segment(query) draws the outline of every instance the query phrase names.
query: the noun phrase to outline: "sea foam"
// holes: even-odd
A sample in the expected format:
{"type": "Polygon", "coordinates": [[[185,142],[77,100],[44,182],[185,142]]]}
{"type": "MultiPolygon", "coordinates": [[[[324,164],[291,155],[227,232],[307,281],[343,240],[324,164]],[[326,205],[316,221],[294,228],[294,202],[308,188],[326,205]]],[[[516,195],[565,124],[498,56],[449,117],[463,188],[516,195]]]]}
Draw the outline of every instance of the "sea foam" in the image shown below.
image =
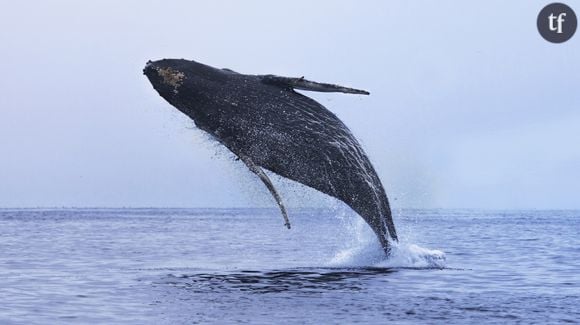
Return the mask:
{"type": "Polygon", "coordinates": [[[375,235],[361,218],[356,218],[354,221],[346,222],[345,225],[351,235],[345,235],[345,246],[339,249],[327,264],[331,267],[369,267],[402,268],[444,268],[446,265],[446,256],[444,252],[439,250],[422,247],[409,241],[409,236],[402,235],[398,242],[391,242],[391,254],[387,259],[375,235]]]}

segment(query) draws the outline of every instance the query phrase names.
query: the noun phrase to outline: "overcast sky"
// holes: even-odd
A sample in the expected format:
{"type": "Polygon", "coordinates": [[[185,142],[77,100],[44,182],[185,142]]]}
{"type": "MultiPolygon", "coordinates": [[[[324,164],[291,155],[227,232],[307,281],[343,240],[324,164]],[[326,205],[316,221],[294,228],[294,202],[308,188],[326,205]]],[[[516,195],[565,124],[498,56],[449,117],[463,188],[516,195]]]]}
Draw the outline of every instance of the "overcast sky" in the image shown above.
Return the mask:
{"type": "MultiPolygon", "coordinates": [[[[283,1],[150,1],[13,1],[3,4],[0,16],[0,207],[75,206],[146,206],[203,207],[275,206],[266,189],[241,163],[232,161],[227,152],[207,140],[192,122],[158,96],[141,72],[148,59],[185,58],[246,73],[303,76],[315,81],[336,83],[369,90],[372,96],[307,93],[338,115],[361,141],[376,168],[395,207],[432,208],[580,208],[580,34],[563,44],[550,44],[538,35],[535,18],[547,1],[283,1]]],[[[292,206],[328,204],[328,199],[279,180],[275,181],[292,206]]],[[[567,2],[580,14],[580,1],[567,2]]]]}

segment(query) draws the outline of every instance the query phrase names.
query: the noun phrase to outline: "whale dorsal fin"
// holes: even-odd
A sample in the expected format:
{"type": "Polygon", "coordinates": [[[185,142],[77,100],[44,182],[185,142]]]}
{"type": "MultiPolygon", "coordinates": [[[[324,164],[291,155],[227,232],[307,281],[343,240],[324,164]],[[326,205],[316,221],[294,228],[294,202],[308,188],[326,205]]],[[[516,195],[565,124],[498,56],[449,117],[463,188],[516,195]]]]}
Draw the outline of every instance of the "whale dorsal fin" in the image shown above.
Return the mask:
{"type": "Polygon", "coordinates": [[[309,91],[326,92],[339,92],[351,94],[358,94],[367,95],[371,94],[368,91],[345,87],[333,84],[324,83],[320,83],[312,81],[307,80],[303,77],[298,78],[277,76],[275,75],[264,75],[260,76],[263,83],[273,85],[289,87],[295,89],[305,90],[309,91]]]}
{"type": "Polygon", "coordinates": [[[249,169],[261,179],[268,189],[272,195],[279,206],[285,222],[284,225],[289,229],[291,228],[286,209],[283,203],[281,198],[277,192],[274,186],[268,177],[262,169],[257,165],[248,157],[243,155],[239,155],[239,158],[246,164],[249,169]]]}
{"type": "Polygon", "coordinates": [[[235,74],[239,74],[239,73],[228,68],[223,68],[220,70],[227,72],[235,74]]]}

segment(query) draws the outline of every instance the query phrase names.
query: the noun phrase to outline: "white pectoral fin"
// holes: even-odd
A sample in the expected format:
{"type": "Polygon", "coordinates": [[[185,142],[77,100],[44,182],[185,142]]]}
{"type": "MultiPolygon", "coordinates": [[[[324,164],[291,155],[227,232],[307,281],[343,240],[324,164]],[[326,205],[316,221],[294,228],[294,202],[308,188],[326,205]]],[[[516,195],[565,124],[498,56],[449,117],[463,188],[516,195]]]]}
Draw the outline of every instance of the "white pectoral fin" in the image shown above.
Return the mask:
{"type": "Polygon", "coordinates": [[[321,83],[307,80],[303,77],[299,78],[285,77],[273,75],[263,75],[261,77],[263,83],[281,86],[284,86],[296,89],[311,91],[324,92],[339,92],[351,94],[356,94],[367,95],[371,94],[367,91],[363,90],[345,87],[338,85],[325,83],[321,83]]]}
{"type": "Polygon", "coordinates": [[[278,205],[280,209],[284,219],[284,224],[289,230],[291,227],[289,220],[286,209],[279,194],[277,192],[274,186],[269,178],[264,171],[249,158],[245,156],[240,155],[239,157],[246,165],[249,169],[261,179],[268,189],[274,198],[278,205]]]}

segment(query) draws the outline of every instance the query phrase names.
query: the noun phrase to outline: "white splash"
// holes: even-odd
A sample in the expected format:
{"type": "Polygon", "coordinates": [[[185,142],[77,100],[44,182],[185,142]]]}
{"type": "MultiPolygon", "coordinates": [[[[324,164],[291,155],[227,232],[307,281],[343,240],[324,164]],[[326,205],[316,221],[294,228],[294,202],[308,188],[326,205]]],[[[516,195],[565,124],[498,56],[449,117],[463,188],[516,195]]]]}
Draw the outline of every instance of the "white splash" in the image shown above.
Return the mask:
{"type": "Polygon", "coordinates": [[[411,268],[444,268],[446,265],[446,256],[443,251],[425,248],[413,243],[407,242],[404,236],[401,236],[400,241],[391,243],[392,250],[389,258],[386,258],[384,253],[375,235],[361,218],[359,218],[347,225],[351,233],[357,234],[353,237],[351,234],[351,240],[346,243],[346,247],[337,252],[328,264],[331,267],[364,267],[411,268]]]}
{"type": "Polygon", "coordinates": [[[401,242],[393,244],[392,254],[389,258],[379,263],[375,266],[388,267],[401,267],[424,268],[444,268],[446,265],[446,256],[444,252],[439,250],[425,248],[415,244],[401,242]]]}

